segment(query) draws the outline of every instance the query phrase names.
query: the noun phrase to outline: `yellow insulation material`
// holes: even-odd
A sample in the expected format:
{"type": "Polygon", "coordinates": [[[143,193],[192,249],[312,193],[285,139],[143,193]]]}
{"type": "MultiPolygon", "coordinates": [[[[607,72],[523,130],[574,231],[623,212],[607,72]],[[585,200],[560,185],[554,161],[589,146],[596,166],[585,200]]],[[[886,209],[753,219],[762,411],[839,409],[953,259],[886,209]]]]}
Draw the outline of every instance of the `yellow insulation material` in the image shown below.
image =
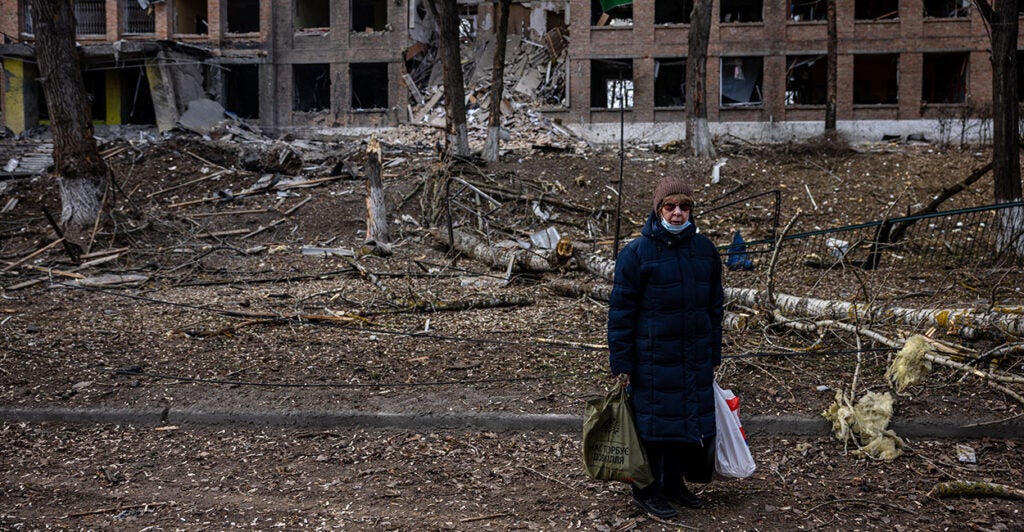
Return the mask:
{"type": "Polygon", "coordinates": [[[875,458],[890,461],[901,455],[904,444],[903,440],[891,430],[886,429],[892,415],[893,397],[888,393],[867,392],[854,406],[841,392],[837,392],[835,402],[822,415],[833,423],[833,431],[838,439],[845,441],[856,438],[859,443],[859,451],[875,458]]]}
{"type": "Polygon", "coordinates": [[[924,356],[931,351],[932,347],[922,335],[914,335],[907,340],[903,347],[897,354],[891,366],[887,369],[885,376],[901,393],[906,387],[919,381],[931,371],[932,363],[924,356]]]}

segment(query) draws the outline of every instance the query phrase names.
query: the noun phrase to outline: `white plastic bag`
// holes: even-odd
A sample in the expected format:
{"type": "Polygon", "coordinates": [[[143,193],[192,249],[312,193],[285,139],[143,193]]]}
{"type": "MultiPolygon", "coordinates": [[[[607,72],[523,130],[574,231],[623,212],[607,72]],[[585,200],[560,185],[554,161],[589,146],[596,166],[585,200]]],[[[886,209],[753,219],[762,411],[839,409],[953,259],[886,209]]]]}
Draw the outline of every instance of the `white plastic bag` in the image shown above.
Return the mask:
{"type": "Polygon", "coordinates": [[[726,477],[737,478],[746,478],[754,473],[756,466],[749,449],[739,416],[739,399],[729,390],[723,390],[715,380],[714,385],[717,429],[715,469],[718,474],[726,477]]]}

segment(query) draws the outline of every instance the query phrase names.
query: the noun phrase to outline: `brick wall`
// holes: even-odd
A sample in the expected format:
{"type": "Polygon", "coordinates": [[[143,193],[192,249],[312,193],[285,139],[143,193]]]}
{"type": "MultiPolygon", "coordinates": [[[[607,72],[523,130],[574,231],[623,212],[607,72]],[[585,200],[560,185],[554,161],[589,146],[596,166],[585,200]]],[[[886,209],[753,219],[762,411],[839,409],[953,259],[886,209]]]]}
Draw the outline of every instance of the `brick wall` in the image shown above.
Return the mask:
{"type": "MultiPolygon", "coordinates": [[[[979,14],[974,9],[969,17],[960,19],[924,19],[921,0],[906,0],[900,2],[899,19],[882,21],[854,21],[854,0],[838,0],[837,17],[839,44],[837,112],[840,120],[882,119],[911,120],[928,116],[929,110],[921,103],[922,67],[924,52],[969,52],[968,99],[983,106],[991,101],[991,72],[987,54],[988,38],[979,14]],[[854,105],[852,90],[854,79],[853,65],[856,54],[899,54],[898,104],[892,105],[854,105]]],[[[790,108],[785,105],[787,55],[826,54],[826,27],[824,22],[789,22],[785,2],[766,0],[761,23],[723,23],[719,21],[720,2],[716,0],[713,5],[708,64],[708,116],[711,121],[821,120],[823,109],[790,108]],[[739,56],[762,57],[764,65],[762,81],[763,103],[753,107],[727,108],[719,105],[721,59],[739,56]]],[[[653,58],[686,56],[689,25],[654,26],[654,1],[633,3],[633,28],[591,27],[590,0],[571,0],[570,107],[561,113],[551,113],[570,122],[604,122],[609,114],[616,120],[618,112],[592,109],[588,103],[591,60],[611,58],[632,58],[634,62],[635,100],[628,121],[643,122],[653,119],[653,58]]],[[[683,114],[657,111],[659,119],[683,114]]]]}

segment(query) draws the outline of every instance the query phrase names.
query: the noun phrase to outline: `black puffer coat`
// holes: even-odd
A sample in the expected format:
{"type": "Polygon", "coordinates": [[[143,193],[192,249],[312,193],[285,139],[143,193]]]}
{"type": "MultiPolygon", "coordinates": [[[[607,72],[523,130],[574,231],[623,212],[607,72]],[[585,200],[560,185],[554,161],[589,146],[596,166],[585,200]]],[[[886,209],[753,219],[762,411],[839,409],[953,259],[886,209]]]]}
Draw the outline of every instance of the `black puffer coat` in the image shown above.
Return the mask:
{"type": "Polygon", "coordinates": [[[631,376],[631,395],[639,433],[644,441],[704,442],[716,433],[713,387],[714,369],[721,361],[723,304],[722,267],[718,251],[708,238],[697,233],[693,223],[675,236],[663,227],[657,214],[653,210],[641,232],[643,236],[632,241],[622,250],[617,259],[608,320],[608,337],[611,371],[615,374],[627,373],[631,376]]]}

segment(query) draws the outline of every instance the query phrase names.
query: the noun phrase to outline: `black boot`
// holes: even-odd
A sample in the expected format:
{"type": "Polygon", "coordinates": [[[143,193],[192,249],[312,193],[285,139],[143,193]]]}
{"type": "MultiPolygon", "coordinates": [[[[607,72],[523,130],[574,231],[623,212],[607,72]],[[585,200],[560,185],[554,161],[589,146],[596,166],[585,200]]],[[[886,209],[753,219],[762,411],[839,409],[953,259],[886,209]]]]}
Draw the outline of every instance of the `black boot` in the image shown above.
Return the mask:
{"type": "Polygon", "coordinates": [[[688,490],[684,483],[677,486],[667,486],[662,489],[662,493],[665,499],[670,503],[694,509],[699,509],[704,507],[704,501],[699,497],[688,490]]]}

